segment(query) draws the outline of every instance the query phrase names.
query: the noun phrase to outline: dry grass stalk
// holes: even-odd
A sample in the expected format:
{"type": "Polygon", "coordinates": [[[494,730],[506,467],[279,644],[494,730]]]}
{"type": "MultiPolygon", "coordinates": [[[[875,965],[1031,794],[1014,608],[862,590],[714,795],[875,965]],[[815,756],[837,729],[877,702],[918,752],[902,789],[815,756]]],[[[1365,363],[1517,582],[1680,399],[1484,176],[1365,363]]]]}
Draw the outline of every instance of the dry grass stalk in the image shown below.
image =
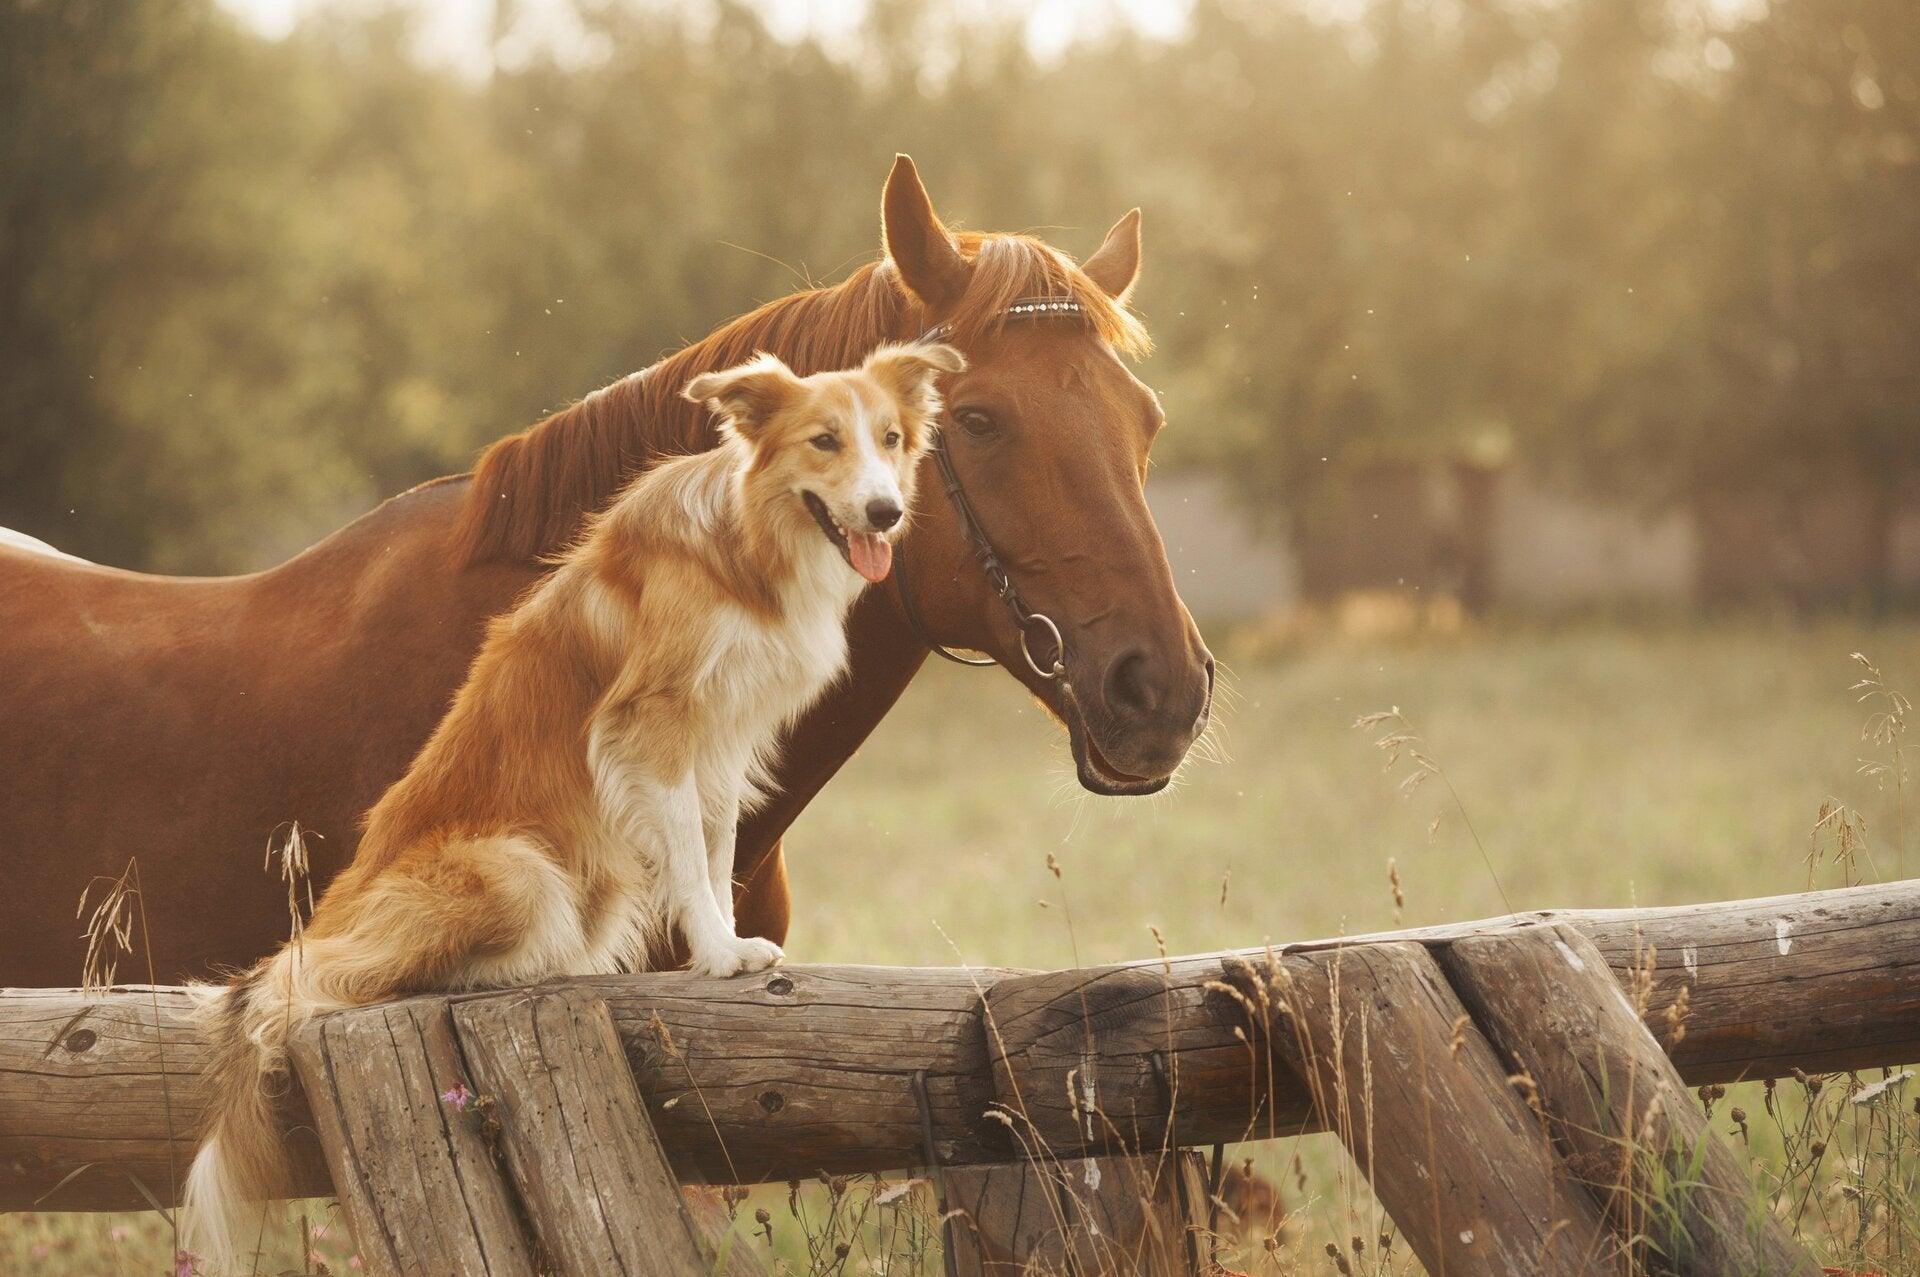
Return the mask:
{"type": "Polygon", "coordinates": [[[114,986],[119,960],[131,952],[131,939],[137,890],[134,884],[136,862],[131,859],[120,875],[114,879],[97,878],[83,891],[76,909],[76,918],[86,917],[84,935],[87,943],[83,965],[81,988],[91,991],[103,991],[114,986]],[[90,912],[88,907],[97,886],[102,889],[90,912]]]}
{"type": "MultiPolygon", "coordinates": [[[[96,878],[83,892],[76,906],[76,917],[87,917],[85,935],[87,942],[82,975],[82,989],[102,992],[114,985],[118,961],[132,952],[131,940],[134,923],[138,921],[150,998],[163,1112],[170,1150],[176,1143],[170,1077],[161,1025],[158,984],[137,856],[131,857],[120,875],[113,879],[96,878]],[[96,886],[104,889],[89,913],[88,901],[96,886]]],[[[155,1204],[155,1209],[167,1223],[177,1269],[183,1264],[191,1275],[195,1258],[180,1249],[177,1218],[155,1204]]],[[[169,1200],[178,1200],[179,1172],[169,1159],[169,1200]]],[[[154,1196],[136,1179],[135,1184],[151,1202],[154,1196]]]]}
{"type": "MultiPolygon", "coordinates": [[[[1398,782],[1402,797],[1409,797],[1429,779],[1438,780],[1476,848],[1490,879],[1506,910],[1512,914],[1514,908],[1462,799],[1445,770],[1428,750],[1426,743],[1398,706],[1386,710],[1362,715],[1352,724],[1357,731],[1380,731],[1372,743],[1385,755],[1384,770],[1390,773],[1404,760],[1410,764],[1409,772],[1398,782]]],[[[1439,818],[1437,814],[1429,830],[1429,838],[1438,830],[1439,818]]]]}

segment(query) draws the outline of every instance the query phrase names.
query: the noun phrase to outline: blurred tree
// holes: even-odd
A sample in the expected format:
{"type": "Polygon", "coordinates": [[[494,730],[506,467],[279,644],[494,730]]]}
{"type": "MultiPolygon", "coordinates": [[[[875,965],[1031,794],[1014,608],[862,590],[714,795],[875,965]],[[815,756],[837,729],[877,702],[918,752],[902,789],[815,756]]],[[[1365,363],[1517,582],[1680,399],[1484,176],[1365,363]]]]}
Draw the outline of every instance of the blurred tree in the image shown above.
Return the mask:
{"type": "Polygon", "coordinates": [[[0,517],[83,552],[143,562],[174,525],[193,519],[193,501],[175,485],[220,450],[215,436],[241,428],[235,420],[194,428],[222,403],[191,400],[214,359],[279,358],[248,339],[233,304],[270,294],[285,220],[278,203],[239,178],[243,152],[261,143],[235,105],[250,80],[277,59],[272,51],[231,30],[204,5],[134,6],[98,0],[55,5],[9,0],[0,6],[0,299],[0,409],[8,428],[0,458],[0,517]]]}
{"type": "Polygon", "coordinates": [[[1284,510],[1295,539],[1312,542],[1337,517],[1355,474],[1385,459],[1445,457],[1480,446],[1503,427],[1515,338],[1492,330],[1507,299],[1502,271],[1517,185],[1501,113],[1478,111],[1476,93],[1526,52],[1517,23],[1500,5],[1379,3],[1356,25],[1329,24],[1281,7],[1210,0],[1197,10],[1192,39],[1151,56],[1144,69],[1157,110],[1147,139],[1158,167],[1176,174],[1168,282],[1151,285],[1155,324],[1183,402],[1196,416],[1231,424],[1195,449],[1232,458],[1236,474],[1265,509],[1284,510]]]}
{"type": "Polygon", "coordinates": [[[495,7],[492,75],[475,81],[420,61],[414,4],[322,6],[279,42],[253,35],[208,0],[139,7],[107,0],[0,0],[0,519],[83,553],[135,566],[219,571],[270,563],[406,484],[462,466],[481,444],[802,282],[833,280],[877,249],[873,186],[895,149],[914,151],[948,208],[976,227],[1029,227],[1082,252],[1126,206],[1146,207],[1150,251],[1139,297],[1164,352],[1151,369],[1175,420],[1162,460],[1225,466],[1252,502],[1308,547],[1352,517],[1357,483],[1374,472],[1503,457],[1656,504],[1734,493],[1767,502],[1816,482],[1850,484],[1880,522],[1881,578],[1899,477],[1920,468],[1914,352],[1920,340],[1920,20],[1909,0],[1776,0],[1759,16],[1664,0],[1373,0],[1345,17],[1309,1],[1200,0],[1180,37],[1152,40],[1122,24],[1040,60],[1018,19],[940,0],[878,0],[853,40],[776,39],[749,0],[573,0],[577,40],[530,42],[518,5],[495,7]]]}
{"type": "Polygon", "coordinates": [[[1711,337],[1692,353],[1701,411],[1683,438],[1695,484],[1751,497],[1809,486],[1853,486],[1867,504],[1870,545],[1869,584],[1878,602],[1889,600],[1892,521],[1897,498],[1920,470],[1920,14],[1905,0],[1775,0],[1767,20],[1742,27],[1725,38],[1731,62],[1702,151],[1716,165],[1713,250],[1702,271],[1702,330],[1711,337]]]}

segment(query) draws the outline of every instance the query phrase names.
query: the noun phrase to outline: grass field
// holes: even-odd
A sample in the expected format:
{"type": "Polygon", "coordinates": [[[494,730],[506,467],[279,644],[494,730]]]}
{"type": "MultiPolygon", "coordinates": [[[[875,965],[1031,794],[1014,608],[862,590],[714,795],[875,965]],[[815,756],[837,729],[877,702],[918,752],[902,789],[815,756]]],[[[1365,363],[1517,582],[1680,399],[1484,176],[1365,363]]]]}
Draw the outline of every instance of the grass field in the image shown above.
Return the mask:
{"type": "MultiPolygon", "coordinates": [[[[796,919],[788,949],[792,961],[1059,966],[1151,955],[1155,925],[1176,953],[1480,916],[1533,907],[1680,903],[1805,889],[1817,813],[1833,797],[1865,817],[1868,849],[1852,876],[1885,879],[1920,870],[1920,832],[1905,830],[1901,796],[1859,770],[1886,749],[1863,739],[1853,651],[1869,653],[1896,687],[1920,688],[1920,629],[1833,621],[1803,626],[1743,623],[1515,626],[1405,642],[1321,641],[1259,660],[1220,643],[1228,670],[1219,718],[1222,760],[1194,762],[1173,793],[1147,801],[1094,800],[1078,794],[1062,737],[1004,674],[934,666],[789,836],[796,919]],[[1390,774],[1358,716],[1398,706],[1445,774],[1401,795],[1406,762],[1390,774]],[[1394,862],[1406,902],[1398,909],[1387,878],[1394,862]]],[[[170,1271],[162,1226],[152,1217],[16,1217],[0,1221],[0,1272],[157,1274],[170,1271]]],[[[1261,1154],[1300,1214],[1279,1265],[1283,1271],[1335,1272],[1321,1245],[1353,1227],[1332,1151],[1308,1151],[1302,1193],[1284,1144],[1261,1154]]],[[[1824,1181],[1803,1222],[1833,1263],[1847,1258],[1860,1213],[1824,1181]]],[[[1905,1237],[1913,1218],[1913,1157],[1885,1168],[1882,1235],[1905,1237]]],[[[1779,1139],[1756,1129],[1751,1145],[1764,1177],[1786,1165],[1779,1139]]],[[[349,1269],[338,1226],[314,1247],[336,1273],[349,1269]]],[[[1875,1272],[1920,1273],[1910,1251],[1877,1258],[1875,1272]]],[[[1846,871],[1827,862],[1813,871],[1814,885],[1837,885],[1846,871]]]]}
{"type": "MultiPolygon", "coordinates": [[[[1866,650],[1897,684],[1909,670],[1920,682],[1920,630],[1826,624],[1797,630],[1730,624],[1704,628],[1534,628],[1394,645],[1321,644],[1285,658],[1229,666],[1219,733],[1228,761],[1192,763],[1174,793],[1145,801],[1094,800],[1073,785],[1064,739],[1004,674],[933,667],[789,836],[797,916],[789,952],[797,960],[1056,965],[1146,956],[1155,924],[1176,952],[1316,937],[1395,923],[1386,862],[1397,861],[1409,926],[1543,906],[1657,905],[1803,889],[1810,830],[1823,800],[1833,795],[1863,811],[1881,875],[1899,875],[1895,805],[1858,771],[1864,710],[1847,691],[1859,672],[1849,653],[1866,650]],[[1356,717],[1399,706],[1443,769],[1487,853],[1484,859],[1444,786],[1431,782],[1404,799],[1356,717]],[[1066,871],[1057,884],[1044,866],[1050,852],[1066,871]]],[[[1908,855],[1920,869],[1920,838],[1909,836],[1908,855]]]]}

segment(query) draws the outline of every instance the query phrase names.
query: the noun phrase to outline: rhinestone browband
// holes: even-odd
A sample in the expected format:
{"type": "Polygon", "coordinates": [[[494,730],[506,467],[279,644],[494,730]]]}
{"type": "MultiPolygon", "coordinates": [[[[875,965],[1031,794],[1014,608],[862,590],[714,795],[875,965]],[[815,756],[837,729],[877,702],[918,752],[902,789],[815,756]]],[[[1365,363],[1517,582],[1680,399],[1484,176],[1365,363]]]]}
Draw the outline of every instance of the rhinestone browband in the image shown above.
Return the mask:
{"type": "Polygon", "coordinates": [[[1047,313],[1081,313],[1083,308],[1076,300],[1038,297],[1019,300],[1010,305],[1004,313],[1009,317],[1023,315],[1047,313]]]}
{"type": "MultiPolygon", "coordinates": [[[[1007,318],[1049,315],[1083,314],[1084,310],[1079,302],[1070,298],[1040,297],[1031,297],[1018,300],[1010,304],[1001,314],[1007,318]]],[[[924,332],[919,339],[924,341],[937,339],[950,335],[952,324],[942,323],[924,332]]]]}

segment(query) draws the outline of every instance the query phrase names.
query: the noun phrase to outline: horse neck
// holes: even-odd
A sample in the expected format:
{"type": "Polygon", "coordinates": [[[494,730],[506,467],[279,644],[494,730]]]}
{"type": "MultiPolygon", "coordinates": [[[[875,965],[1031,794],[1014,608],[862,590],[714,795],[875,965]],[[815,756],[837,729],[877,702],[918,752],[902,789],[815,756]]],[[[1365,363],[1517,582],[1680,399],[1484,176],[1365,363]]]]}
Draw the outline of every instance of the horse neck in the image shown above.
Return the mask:
{"type": "Polygon", "coordinates": [[[484,617],[505,609],[521,591],[547,569],[542,563],[501,560],[478,564],[463,564],[458,550],[463,516],[472,505],[470,476],[458,476],[430,481],[391,498],[285,562],[247,578],[264,608],[284,609],[289,616],[335,616],[342,607],[370,609],[377,614],[401,605],[388,601],[413,595],[417,606],[426,607],[428,599],[440,600],[463,615],[472,612],[484,617]]]}
{"type": "Polygon", "coordinates": [[[715,437],[707,408],[684,399],[683,388],[698,374],[737,365],[761,350],[776,355],[801,376],[858,363],[878,344],[915,335],[922,320],[917,306],[869,265],[839,285],[781,299],[723,327],[700,342],[592,394],[529,429],[489,447],[476,469],[460,538],[460,555],[469,563],[503,560],[537,561],[565,549],[588,514],[605,508],[626,481],[657,457],[710,449],[715,437]]]}

